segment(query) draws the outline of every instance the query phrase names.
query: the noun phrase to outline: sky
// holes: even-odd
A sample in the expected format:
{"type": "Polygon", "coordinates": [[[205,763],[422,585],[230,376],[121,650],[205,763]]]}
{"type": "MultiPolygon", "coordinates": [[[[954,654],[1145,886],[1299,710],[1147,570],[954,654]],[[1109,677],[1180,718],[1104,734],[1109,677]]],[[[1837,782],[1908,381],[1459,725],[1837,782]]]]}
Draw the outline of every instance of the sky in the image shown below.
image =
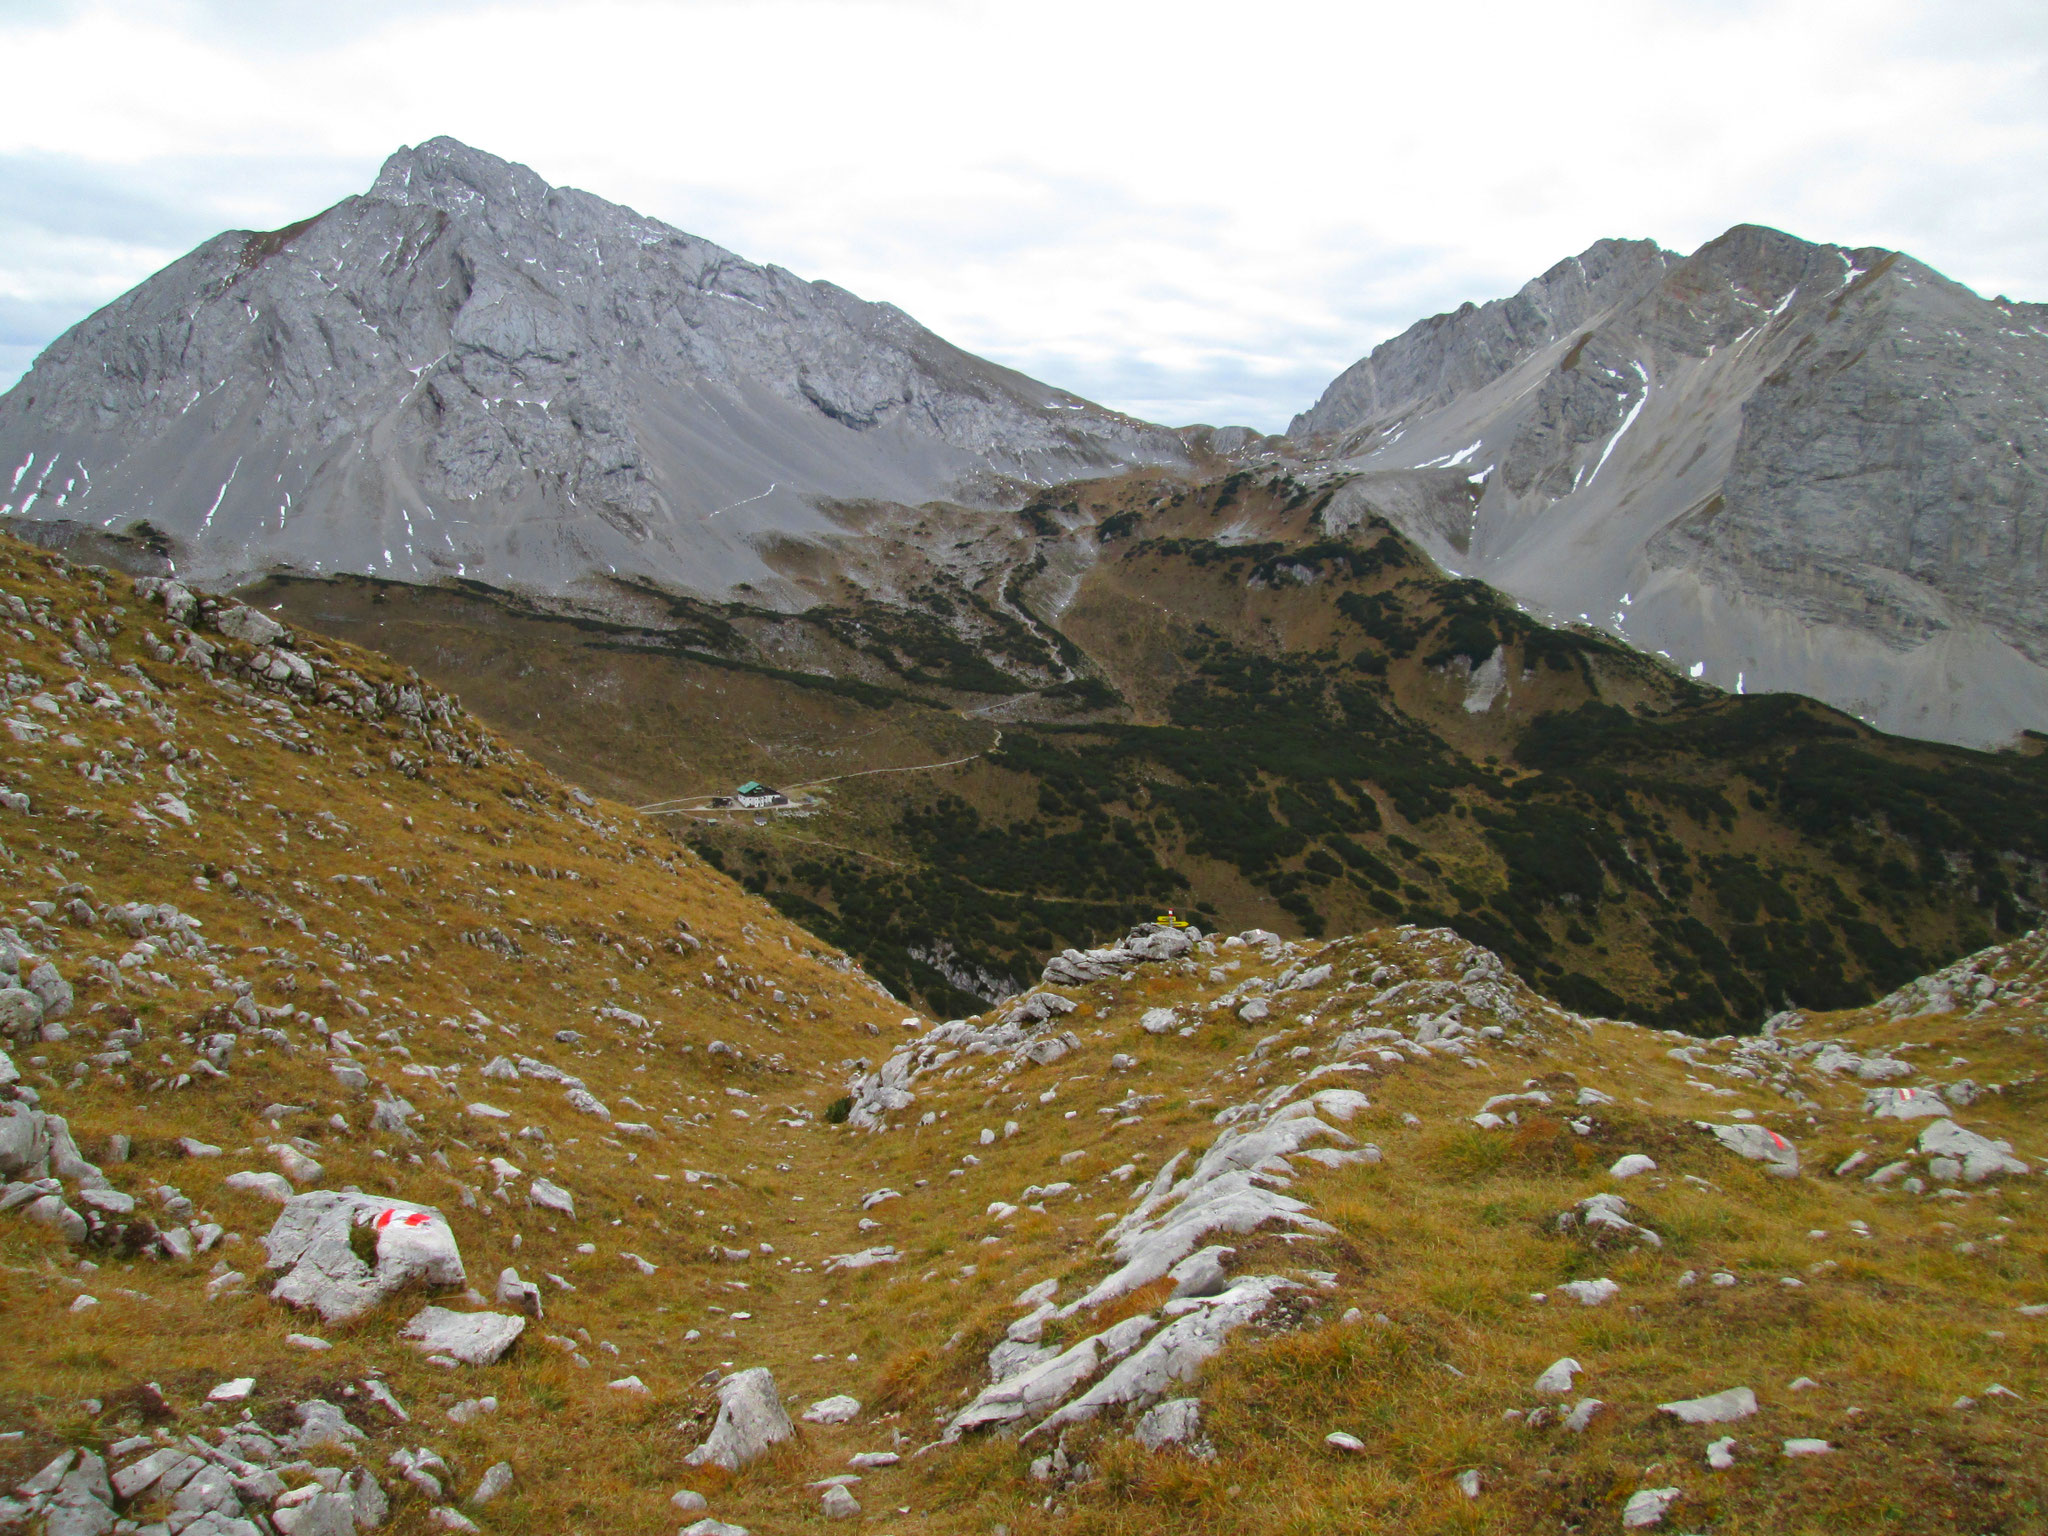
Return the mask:
{"type": "Polygon", "coordinates": [[[2048,6],[2037,0],[1461,0],[1120,3],[1116,0],[578,0],[317,0],[6,1],[0,23],[8,86],[0,127],[0,390],[66,327],[223,228],[277,228],[367,188],[392,150],[445,133],[764,261],[896,304],[957,345],[1151,421],[1284,427],[1345,366],[1424,316],[1505,294],[1602,237],[1647,237],[1688,252],[1738,222],[1766,223],[1813,240],[1903,249],[1983,293],[2048,301],[2048,6]]]}

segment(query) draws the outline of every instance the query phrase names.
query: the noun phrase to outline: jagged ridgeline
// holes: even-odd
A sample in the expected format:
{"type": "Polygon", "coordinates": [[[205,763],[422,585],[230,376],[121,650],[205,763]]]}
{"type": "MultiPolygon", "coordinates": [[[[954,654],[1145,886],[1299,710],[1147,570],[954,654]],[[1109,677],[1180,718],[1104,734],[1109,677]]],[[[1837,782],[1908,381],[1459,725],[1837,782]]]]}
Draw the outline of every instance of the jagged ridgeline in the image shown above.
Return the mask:
{"type": "Polygon", "coordinates": [[[1240,471],[1204,482],[1142,475],[1064,488],[1012,515],[925,508],[867,530],[878,544],[912,531],[925,549],[978,549],[930,561],[888,597],[832,602],[796,615],[670,599],[639,623],[562,619],[500,594],[298,582],[264,589],[304,621],[383,646],[455,686],[543,760],[636,799],[722,791],[748,777],[820,782],[810,815],[675,818],[706,857],[936,1011],[967,1013],[1026,983],[1048,956],[1173,906],[1226,926],[1258,923],[1309,937],[1401,920],[1457,929],[1569,1007],[1700,1031],[1750,1030],[1779,1008],[1859,1005],[1940,961],[2036,922],[2048,889],[2048,764],[2036,747],[1996,755],[1889,737],[1796,695],[1730,696],[1590,631],[1541,625],[1483,584],[1446,575],[1334,477],[1240,471]]]}

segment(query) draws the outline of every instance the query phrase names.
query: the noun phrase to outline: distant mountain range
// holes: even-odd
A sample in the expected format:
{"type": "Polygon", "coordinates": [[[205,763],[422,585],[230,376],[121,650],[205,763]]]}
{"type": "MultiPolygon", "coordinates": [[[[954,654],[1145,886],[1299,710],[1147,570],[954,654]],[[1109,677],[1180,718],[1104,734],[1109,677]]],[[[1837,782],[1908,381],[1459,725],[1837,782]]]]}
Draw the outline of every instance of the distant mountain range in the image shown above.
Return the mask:
{"type": "Polygon", "coordinates": [[[394,154],[369,192],[284,231],[222,234],[69,331],[0,402],[0,514],[131,536],[210,583],[283,572],[473,581],[604,609],[622,581],[681,594],[804,609],[836,582],[879,590],[844,557],[874,504],[1015,510],[1052,485],[1142,469],[1213,470],[1216,455],[1338,489],[1321,522],[1334,535],[1378,514],[1455,572],[1484,579],[1545,616],[1597,625],[1727,690],[1805,692],[1898,733],[1987,746],[2048,726],[2048,489],[2048,306],[1983,299],[1901,254],[1816,245],[1744,225],[1685,258],[1645,241],[1602,241],[1502,300],[1423,320],[1344,372],[1280,440],[1236,428],[1167,430],[1111,411],[958,350],[892,307],[742,260],[714,245],[445,138],[394,154]]]}

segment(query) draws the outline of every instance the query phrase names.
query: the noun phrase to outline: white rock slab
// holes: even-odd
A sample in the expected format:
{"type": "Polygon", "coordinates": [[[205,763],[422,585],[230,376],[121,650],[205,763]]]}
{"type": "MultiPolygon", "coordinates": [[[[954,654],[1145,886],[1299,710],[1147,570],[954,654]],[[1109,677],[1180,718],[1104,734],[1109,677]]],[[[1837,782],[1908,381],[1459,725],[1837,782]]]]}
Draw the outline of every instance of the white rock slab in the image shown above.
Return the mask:
{"type": "Polygon", "coordinates": [[[850,1422],[857,1417],[861,1409],[859,1400],[849,1395],[839,1394],[814,1402],[802,1415],[803,1421],[827,1425],[840,1425],[850,1422]]]}
{"type": "Polygon", "coordinates": [[[1622,1514],[1622,1525],[1628,1529],[1652,1528],[1662,1524],[1671,1507],[1681,1496],[1681,1491],[1676,1486],[1636,1490],[1625,1503],[1622,1514]]]}
{"type": "Polygon", "coordinates": [[[226,1188],[252,1194],[284,1204],[292,1198],[295,1192],[293,1185],[283,1174],[267,1171],[242,1171],[229,1175],[223,1182],[226,1188]]]}
{"type": "Polygon", "coordinates": [[[1027,1439],[1069,1423],[1090,1419],[1106,1407],[1161,1398],[1176,1385],[1193,1380],[1202,1365],[1222,1349],[1229,1333],[1253,1320],[1283,1291],[1302,1289],[1297,1283],[1275,1276],[1244,1277],[1222,1294],[1190,1303],[1192,1309],[1165,1327],[1087,1390],[1026,1434],[1027,1439]]]}
{"type": "Polygon", "coordinates": [[[571,1219],[575,1220],[575,1209],[573,1195],[567,1190],[547,1179],[536,1177],[531,1182],[527,1196],[529,1205],[541,1209],[552,1211],[571,1219]]]}
{"type": "Polygon", "coordinates": [[[1566,1282],[1554,1287],[1557,1291],[1579,1301],[1583,1306],[1600,1306],[1619,1292],[1622,1287],[1610,1278],[1603,1277],[1595,1280],[1566,1282]]]}
{"type": "Polygon", "coordinates": [[[500,1359],[526,1329],[525,1317],[489,1312],[461,1313],[431,1305],[414,1314],[399,1336],[425,1353],[446,1355],[469,1365],[488,1365],[500,1359]]]}
{"type": "Polygon", "coordinates": [[[1949,1158],[1960,1163],[1962,1176],[1967,1182],[1978,1183],[1998,1175],[2024,1175],[2030,1172],[2029,1164],[2013,1156],[2010,1142],[1992,1140],[1958,1126],[1951,1120],[1941,1120],[1924,1128],[1917,1147],[1924,1156],[1949,1158]]]}
{"type": "Polygon", "coordinates": [[[857,1518],[861,1513],[861,1505],[849,1490],[843,1485],[835,1485],[825,1489],[821,1497],[821,1509],[827,1519],[836,1520],[857,1518]]]}
{"type": "Polygon", "coordinates": [[[1876,1118],[1907,1119],[1926,1117],[1948,1117],[1953,1111],[1935,1091],[1908,1087],[1887,1087],[1867,1091],[1865,1095],[1866,1111],[1876,1118]]]}
{"type": "Polygon", "coordinates": [[[828,1271],[855,1271],[880,1265],[900,1262],[901,1256],[891,1244],[849,1253],[829,1256],[824,1267],[828,1271]]]}
{"type": "Polygon", "coordinates": [[[1156,1451],[1168,1446],[1194,1444],[1200,1437],[1201,1404],[1198,1398],[1186,1397],[1166,1400],[1154,1406],[1139,1417],[1133,1428],[1133,1437],[1145,1448],[1156,1451]]]}
{"type": "Polygon", "coordinates": [[[319,1182],[324,1172],[322,1165],[295,1147],[285,1143],[272,1144],[269,1149],[284,1175],[295,1185],[302,1187],[319,1182]]]}
{"type": "Polygon", "coordinates": [[[1770,1173],[1782,1177],[1796,1177],[1799,1170],[1799,1156],[1795,1143],[1763,1125],[1745,1122],[1724,1125],[1699,1122],[1727,1149],[1748,1160],[1762,1163],[1770,1173]]]}
{"type": "Polygon", "coordinates": [[[1746,1386],[1731,1388],[1700,1398],[1667,1402],[1658,1405],[1659,1411],[1670,1415],[1685,1423],[1698,1425],[1735,1422],[1753,1415],[1759,1410],[1754,1390],[1746,1386]]]}

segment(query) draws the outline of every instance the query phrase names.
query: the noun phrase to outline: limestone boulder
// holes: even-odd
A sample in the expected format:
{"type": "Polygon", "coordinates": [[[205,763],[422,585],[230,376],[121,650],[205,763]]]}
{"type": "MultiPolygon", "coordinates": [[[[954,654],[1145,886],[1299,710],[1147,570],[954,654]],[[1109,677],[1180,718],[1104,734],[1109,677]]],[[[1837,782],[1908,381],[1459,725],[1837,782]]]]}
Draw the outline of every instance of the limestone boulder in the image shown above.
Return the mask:
{"type": "Polygon", "coordinates": [[[766,1367],[754,1367],[724,1377],[717,1386],[719,1409],[712,1429],[704,1442],[684,1458],[690,1466],[717,1465],[735,1472],[773,1445],[792,1437],[796,1431],[782,1405],[772,1373],[766,1367]]]}
{"type": "Polygon", "coordinates": [[[264,1239],[268,1269],[285,1271],[270,1293],[276,1300],[315,1311],[331,1323],[362,1315],[390,1296],[410,1286],[449,1287],[466,1284],[466,1276],[454,1233],[439,1210],[398,1200],[325,1190],[292,1196],[264,1239]]]}

